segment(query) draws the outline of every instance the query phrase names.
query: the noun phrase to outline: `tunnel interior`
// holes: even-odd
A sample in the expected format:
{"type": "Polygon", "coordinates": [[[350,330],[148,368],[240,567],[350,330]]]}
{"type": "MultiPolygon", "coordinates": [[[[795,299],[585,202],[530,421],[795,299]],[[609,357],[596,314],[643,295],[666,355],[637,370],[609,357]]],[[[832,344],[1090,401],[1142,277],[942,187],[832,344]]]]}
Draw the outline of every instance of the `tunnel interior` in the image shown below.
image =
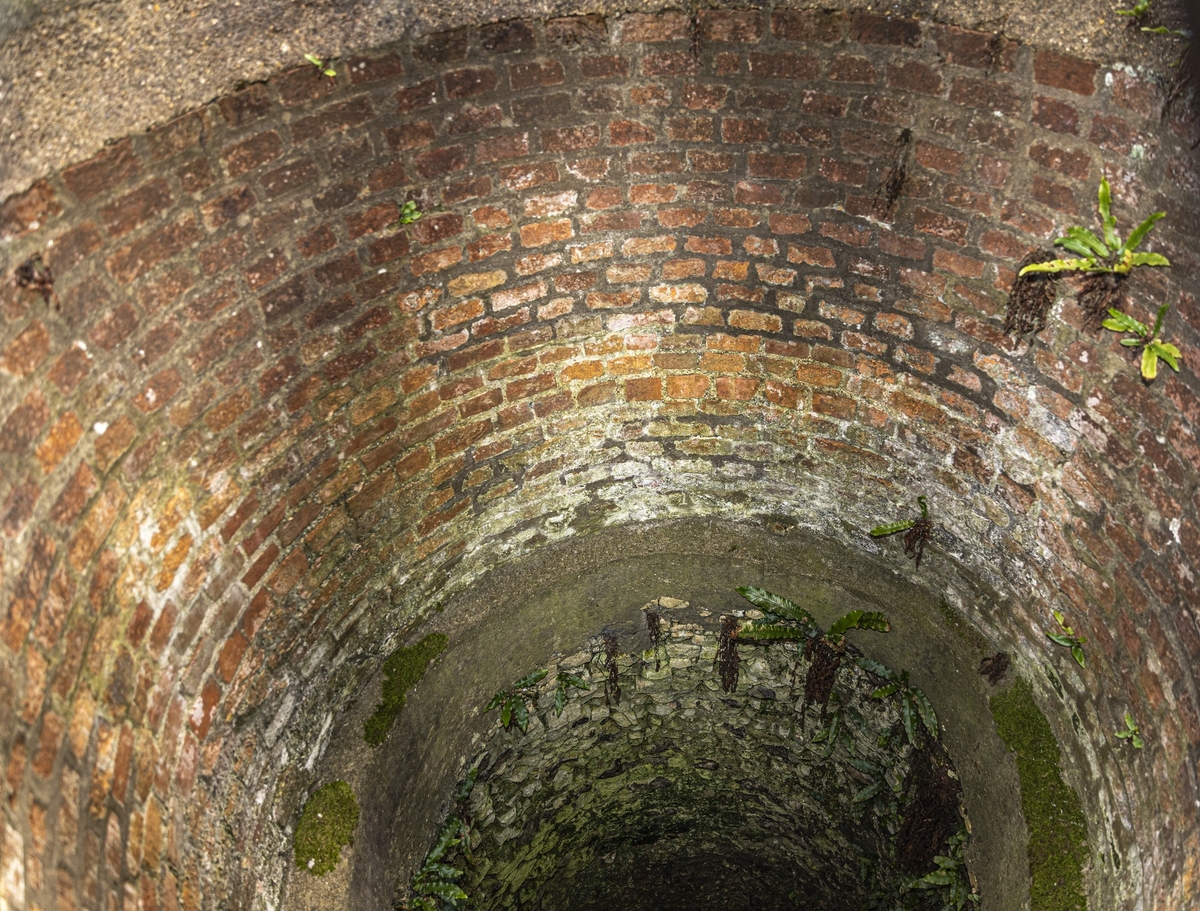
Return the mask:
{"type": "Polygon", "coordinates": [[[199,909],[692,908],[934,909],[959,902],[985,910],[1188,909],[1200,870],[1197,573],[1200,171],[1194,95],[1155,50],[1134,62],[972,14],[777,7],[558,13],[415,32],[242,83],[163,122],[128,127],[92,156],[49,171],[0,203],[0,730],[6,780],[0,899],[13,909],[199,909]],[[1020,263],[1073,225],[1095,226],[1102,178],[1121,232],[1164,211],[1143,246],[1171,260],[1116,281],[1127,309],[1178,345],[1180,366],[1144,380],[1133,352],[1090,311],[1078,276],[1046,281],[1049,308],[1022,332],[1005,314],[1020,263]],[[757,609],[735,590],[748,584],[795,600],[822,632],[852,610],[884,613],[890,630],[750,642],[757,609]],[[336,781],[346,783],[355,808],[322,876],[298,852],[318,793],[336,781]],[[838,647],[829,705],[813,705],[814,668],[838,647]],[[872,527],[927,518],[922,551],[872,527]],[[505,690],[531,712],[523,731],[486,705],[505,690]],[[938,715],[925,725],[914,692],[938,715]]]}

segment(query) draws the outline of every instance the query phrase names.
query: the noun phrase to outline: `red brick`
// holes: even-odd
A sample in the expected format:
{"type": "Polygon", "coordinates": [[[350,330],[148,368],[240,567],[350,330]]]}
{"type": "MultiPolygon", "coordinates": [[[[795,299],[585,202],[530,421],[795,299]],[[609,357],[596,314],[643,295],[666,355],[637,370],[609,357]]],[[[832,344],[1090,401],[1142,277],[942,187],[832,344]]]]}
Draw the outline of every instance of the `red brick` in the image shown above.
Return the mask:
{"type": "Polygon", "coordinates": [[[921,36],[920,24],[917,20],[894,18],[888,16],[865,13],[856,13],[851,16],[850,31],[851,39],[862,43],[911,47],[919,47],[921,36]]]}
{"type": "Polygon", "coordinates": [[[1017,91],[1006,85],[989,80],[963,76],[954,80],[950,95],[950,99],[953,103],[988,111],[999,111],[1011,117],[1018,116],[1022,108],[1021,96],[1017,91]]]}
{"type": "Polygon", "coordinates": [[[164,226],[151,234],[116,252],[107,261],[107,269],[120,283],[127,284],[169,258],[179,253],[203,237],[203,233],[195,219],[190,216],[184,220],[164,226]]]}
{"type": "Polygon", "coordinates": [[[953,252],[942,250],[935,250],[933,260],[934,269],[943,269],[960,276],[974,278],[981,278],[984,270],[984,265],[982,261],[953,252]]]}
{"type": "Polygon", "coordinates": [[[826,247],[812,247],[796,244],[789,244],[787,258],[789,262],[831,268],[836,265],[830,249],[826,247]]]}
{"type": "Polygon", "coordinates": [[[600,131],[597,125],[587,125],[580,127],[542,130],[540,134],[542,149],[547,152],[553,152],[576,151],[597,146],[600,140],[600,131]]]}
{"type": "Polygon", "coordinates": [[[876,81],[877,77],[874,65],[868,58],[859,56],[842,54],[835,56],[830,65],[828,77],[831,81],[865,84],[870,84],[876,81]]]}
{"type": "Polygon", "coordinates": [[[410,268],[414,277],[434,272],[443,271],[462,261],[462,251],[460,247],[454,246],[432,251],[413,257],[410,263],[410,268]]]}
{"type": "Polygon", "coordinates": [[[553,221],[524,225],[520,228],[521,244],[526,247],[536,247],[568,239],[574,236],[574,230],[570,219],[560,219],[553,221]]]}
{"type": "Polygon", "coordinates": [[[504,54],[530,50],[536,46],[536,36],[531,25],[527,22],[519,20],[510,20],[483,26],[478,29],[479,45],[487,52],[494,54],[504,54]]]}
{"type": "Polygon", "coordinates": [[[961,173],[965,158],[964,153],[922,141],[917,143],[915,156],[918,163],[924,167],[955,175],[961,173]]]}
{"type": "Polygon", "coordinates": [[[608,27],[604,17],[596,14],[568,16],[546,20],[545,33],[547,41],[553,45],[568,47],[604,43],[608,41],[608,27]]]}
{"type": "Polygon", "coordinates": [[[18,378],[26,376],[33,372],[49,353],[50,343],[50,335],[41,321],[35,320],[10,343],[0,356],[0,368],[18,378]]]}
{"type": "Polygon", "coordinates": [[[868,178],[868,169],[863,165],[826,157],[821,160],[820,174],[828,180],[855,186],[864,186],[868,178]]]}
{"type": "Polygon", "coordinates": [[[880,249],[887,254],[910,259],[924,259],[926,248],[925,242],[915,238],[907,238],[889,231],[881,229],[879,237],[880,249]]]}
{"type": "Polygon", "coordinates": [[[282,143],[276,130],[268,130],[226,148],[221,154],[229,176],[235,177],[277,158],[282,154],[282,143]]]}
{"type": "Polygon", "coordinates": [[[115,189],[121,184],[140,173],[141,167],[133,152],[130,140],[126,139],[105,149],[87,162],[65,169],[62,173],[62,180],[80,201],[87,202],[115,189]]]}
{"type": "Polygon", "coordinates": [[[911,92],[933,95],[940,95],[942,88],[942,77],[936,70],[927,64],[915,61],[906,61],[889,64],[887,68],[886,81],[889,86],[911,92]]]}
{"type": "Polygon", "coordinates": [[[468,160],[465,148],[460,146],[455,146],[448,148],[432,150],[418,155],[415,160],[415,169],[419,175],[428,179],[440,177],[468,167],[468,160]]]}
{"type": "Polygon", "coordinates": [[[500,169],[499,173],[502,182],[507,189],[520,190],[528,189],[546,183],[551,183],[559,181],[559,172],[556,164],[552,162],[544,162],[539,164],[512,166],[500,169]]]}
{"type": "Polygon", "coordinates": [[[477,163],[490,163],[524,157],[529,153],[529,133],[522,133],[491,138],[477,144],[475,153],[477,163]]]}
{"type": "Polygon", "coordinates": [[[1099,68],[1097,64],[1047,50],[1042,50],[1037,53],[1034,63],[1034,78],[1037,83],[1072,92],[1080,95],[1089,96],[1095,93],[1095,75],[1099,68]]]}
{"type": "Polygon", "coordinates": [[[914,227],[917,231],[942,238],[958,245],[965,244],[968,224],[964,221],[919,206],[915,209],[914,218],[914,227]]]}
{"type": "Polygon", "coordinates": [[[819,76],[820,65],[817,57],[813,55],[802,55],[791,53],[778,53],[752,52],[749,56],[750,75],[758,78],[781,79],[795,79],[807,81],[815,80],[819,76]]]}
{"type": "Polygon", "coordinates": [[[1031,195],[1033,199],[1049,207],[1070,215],[1078,215],[1079,209],[1073,190],[1070,187],[1055,183],[1038,175],[1033,175],[1031,183],[1031,195]]]}
{"type": "Polygon", "coordinates": [[[461,60],[467,56],[469,45],[469,30],[465,27],[453,30],[438,32],[424,38],[413,47],[414,58],[425,64],[439,64],[461,60]]]}
{"type": "Polygon", "coordinates": [[[707,41],[718,43],[758,43],[764,32],[763,14],[755,10],[702,10],[699,15],[700,35],[707,41]]]}
{"type": "Polygon", "coordinates": [[[1091,142],[1113,152],[1123,155],[1129,155],[1133,145],[1139,138],[1136,130],[1126,121],[1119,117],[1109,117],[1095,116],[1088,136],[1091,142]]]}
{"type": "Polygon", "coordinates": [[[125,340],[136,328],[139,322],[136,311],[129,303],[122,303],[101,318],[89,333],[89,339],[99,347],[106,351],[111,350],[125,340]]]}
{"type": "Polygon", "coordinates": [[[1050,146],[1043,142],[1036,142],[1030,147],[1029,157],[1034,161],[1042,166],[1056,171],[1067,176],[1082,180],[1086,180],[1089,176],[1091,164],[1091,157],[1086,152],[1069,150],[1050,146]]]}
{"type": "Polygon", "coordinates": [[[843,39],[850,21],[847,13],[837,10],[780,10],[773,13],[771,23],[773,34],[785,41],[836,43],[843,39]]]}
{"type": "Polygon", "coordinates": [[[686,14],[679,12],[666,12],[655,14],[646,14],[634,13],[623,16],[619,22],[619,40],[621,44],[642,43],[657,43],[690,38],[689,19],[686,14]]]}
{"type": "Polygon", "coordinates": [[[953,26],[939,25],[936,29],[935,36],[939,52],[948,64],[987,70],[1010,72],[1014,66],[1017,43],[998,34],[979,31],[971,31],[953,26]]]}
{"type": "Polygon", "coordinates": [[[15,238],[19,238],[46,225],[53,217],[61,213],[62,208],[56,199],[53,190],[45,180],[38,180],[24,193],[11,196],[0,205],[0,242],[7,242],[15,238]]]}
{"type": "Polygon", "coordinates": [[[633,175],[647,175],[677,173],[684,170],[682,160],[678,153],[635,153],[630,156],[629,173],[633,175]]]}
{"type": "Polygon", "coordinates": [[[258,179],[267,199],[274,199],[294,190],[314,184],[319,176],[319,169],[316,163],[310,159],[300,159],[264,174],[258,179]]]}
{"type": "Polygon", "coordinates": [[[218,99],[217,104],[222,116],[229,125],[235,127],[243,126],[267,115],[272,107],[267,87],[260,83],[254,83],[244,89],[218,99]]]}
{"type": "Polygon", "coordinates": [[[410,112],[414,110],[431,106],[437,102],[438,90],[436,79],[431,78],[399,90],[394,97],[397,107],[397,111],[402,114],[410,112]]]}
{"type": "Polygon", "coordinates": [[[1078,133],[1079,115],[1077,109],[1068,103],[1044,96],[1034,95],[1031,120],[1033,124],[1058,133],[1074,135],[1078,133]]]}
{"type": "Polygon", "coordinates": [[[812,397],[812,411],[818,413],[844,420],[851,420],[857,412],[857,405],[853,399],[817,392],[813,392],[812,397]]]}
{"type": "Polygon", "coordinates": [[[669,375],[666,379],[666,393],[668,397],[679,399],[697,399],[703,397],[709,388],[710,382],[709,377],[699,374],[690,375],[669,375]]]}
{"type": "Polygon", "coordinates": [[[412,226],[411,231],[419,242],[425,245],[437,243],[462,233],[464,225],[462,216],[456,213],[441,213],[424,217],[412,226]]]}
{"type": "Polygon", "coordinates": [[[498,76],[493,68],[477,67],[449,71],[443,75],[443,80],[446,87],[447,97],[452,100],[484,94],[496,88],[498,81],[498,76]]]}
{"type": "Polygon", "coordinates": [[[160,178],[152,181],[118,199],[111,204],[101,209],[99,215],[108,233],[114,238],[123,236],[148,221],[160,215],[170,207],[172,199],[168,184],[160,178]]]}
{"type": "Polygon", "coordinates": [[[616,55],[588,55],[580,58],[580,68],[582,75],[586,78],[602,79],[611,78],[623,78],[629,75],[629,61],[624,57],[616,55]]]}
{"type": "Polygon", "coordinates": [[[525,89],[532,89],[540,85],[562,85],[566,80],[566,74],[563,69],[563,65],[556,60],[549,60],[536,62],[523,62],[523,64],[515,64],[509,67],[509,83],[514,91],[525,89]]]}
{"type": "Polygon", "coordinates": [[[868,246],[872,240],[872,232],[869,226],[826,222],[821,225],[819,232],[822,236],[853,246],[868,246]]]}

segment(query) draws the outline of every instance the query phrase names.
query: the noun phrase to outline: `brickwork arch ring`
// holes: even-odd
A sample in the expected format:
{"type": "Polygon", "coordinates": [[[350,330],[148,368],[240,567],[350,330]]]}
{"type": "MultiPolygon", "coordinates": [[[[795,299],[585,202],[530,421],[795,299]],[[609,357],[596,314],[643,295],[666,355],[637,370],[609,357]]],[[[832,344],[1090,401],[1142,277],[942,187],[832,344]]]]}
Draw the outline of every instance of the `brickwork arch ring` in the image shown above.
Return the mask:
{"type": "MultiPolygon", "coordinates": [[[[432,618],[453,636],[471,627],[471,590],[533,561],[675,522],[724,521],[721,541],[812,541],[811,553],[842,553],[825,571],[864,561],[991,653],[1006,651],[1051,727],[1088,824],[1085,889],[1092,907],[1187,908],[1198,857],[1197,563],[1197,187],[1187,107],[1146,76],[957,27],[856,13],[777,9],[530,20],[436,34],[342,60],[333,80],[307,65],[237,92],[44,178],[0,207],[4,276],[0,292],[0,730],[7,784],[0,893],[12,908],[280,908],[301,799],[336,772],[335,720],[372,699],[383,658],[432,618]],[[1183,369],[1146,385],[1112,334],[1089,330],[1068,281],[1040,334],[1019,340],[1003,333],[1004,302],[1018,260],[1071,224],[1091,224],[1100,177],[1111,180],[1120,226],[1166,210],[1152,243],[1174,266],[1130,281],[1130,308],[1143,317],[1170,301],[1166,330],[1184,352],[1183,369]],[[867,528],[912,514],[924,494],[939,529],[917,572],[895,540],[872,541],[867,528]],[[1087,642],[1085,669],[1045,636],[1057,609],[1087,642]],[[1143,729],[1143,750],[1115,738],[1128,711],[1143,729]],[[408,200],[425,214],[408,226],[398,222],[408,200]]],[[[353,900],[383,908],[395,883],[374,879],[353,900]]],[[[412,823],[428,846],[439,810],[432,801],[412,823]]],[[[351,860],[319,889],[374,868],[351,860]]],[[[897,659],[920,665],[918,642],[897,659]]]]}

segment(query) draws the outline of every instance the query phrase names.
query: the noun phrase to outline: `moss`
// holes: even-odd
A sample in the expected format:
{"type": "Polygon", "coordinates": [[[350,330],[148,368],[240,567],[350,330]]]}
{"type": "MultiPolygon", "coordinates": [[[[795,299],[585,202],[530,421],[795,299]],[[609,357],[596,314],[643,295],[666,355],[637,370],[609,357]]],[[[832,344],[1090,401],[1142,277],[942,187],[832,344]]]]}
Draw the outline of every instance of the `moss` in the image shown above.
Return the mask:
{"type": "Polygon", "coordinates": [[[345,781],[335,780],[324,785],[313,794],[306,803],[295,831],[294,842],[295,859],[297,866],[316,875],[322,875],[334,869],[339,861],[341,847],[350,843],[359,818],[359,808],[353,791],[345,781]]]}
{"type": "Polygon", "coordinates": [[[1086,856],[1086,825],[1077,795],[1061,777],[1059,748],[1048,723],[1037,707],[1028,684],[1019,678],[1008,691],[990,698],[990,706],[1001,736],[1014,753],[1020,780],[1022,808],[1029,831],[1028,855],[1031,875],[1031,911],[1086,911],[1082,869],[1086,856]]]}
{"type": "Polygon", "coordinates": [[[378,745],[383,743],[404,704],[406,692],[422,678],[430,662],[442,652],[448,641],[446,635],[434,633],[427,636],[414,646],[397,648],[386,660],[383,667],[385,677],[382,688],[381,700],[364,724],[364,739],[368,744],[378,745]]]}

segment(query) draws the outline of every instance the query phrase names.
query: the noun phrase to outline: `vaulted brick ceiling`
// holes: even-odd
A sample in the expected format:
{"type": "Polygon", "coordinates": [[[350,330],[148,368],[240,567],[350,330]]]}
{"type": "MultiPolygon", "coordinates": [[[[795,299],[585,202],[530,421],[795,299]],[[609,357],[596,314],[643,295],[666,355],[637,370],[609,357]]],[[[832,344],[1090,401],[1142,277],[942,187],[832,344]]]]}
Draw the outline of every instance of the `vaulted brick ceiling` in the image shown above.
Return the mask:
{"type": "Polygon", "coordinates": [[[53,274],[53,292],[6,282],[0,290],[0,737],[8,770],[0,898],[14,908],[274,907],[287,857],[275,851],[326,708],[346,705],[418,619],[498,566],[563,538],[672,517],[721,516],[750,527],[780,521],[912,571],[861,531],[904,514],[926,493],[944,533],[914,580],[931,592],[966,591],[969,578],[999,594],[998,605],[951,604],[1036,684],[1092,821],[1092,895],[1118,907],[1187,908],[1195,893],[1200,718],[1193,664],[1200,655],[1196,303],[1198,187],[1194,116],[1150,77],[978,32],[863,13],[708,11],[508,23],[445,33],[339,60],[334,80],[305,65],[248,87],[41,180],[0,207],[4,275],[37,254],[53,274]],[[1107,174],[1123,231],[1156,209],[1168,212],[1151,240],[1175,265],[1130,279],[1131,310],[1143,318],[1170,301],[1166,332],[1184,351],[1183,367],[1146,385],[1112,333],[1089,330],[1070,290],[1036,338],[1005,335],[1002,313],[1017,261],[1068,225],[1094,223],[1095,187],[1107,174]],[[1056,608],[1090,641],[1088,669],[1079,672],[1044,637],[1056,608]],[[1111,737],[1129,710],[1143,723],[1145,751],[1120,750],[1111,737]],[[1073,683],[1055,696],[1041,668],[1052,664],[1073,683]],[[412,226],[397,224],[405,200],[425,212],[412,226]]]}

